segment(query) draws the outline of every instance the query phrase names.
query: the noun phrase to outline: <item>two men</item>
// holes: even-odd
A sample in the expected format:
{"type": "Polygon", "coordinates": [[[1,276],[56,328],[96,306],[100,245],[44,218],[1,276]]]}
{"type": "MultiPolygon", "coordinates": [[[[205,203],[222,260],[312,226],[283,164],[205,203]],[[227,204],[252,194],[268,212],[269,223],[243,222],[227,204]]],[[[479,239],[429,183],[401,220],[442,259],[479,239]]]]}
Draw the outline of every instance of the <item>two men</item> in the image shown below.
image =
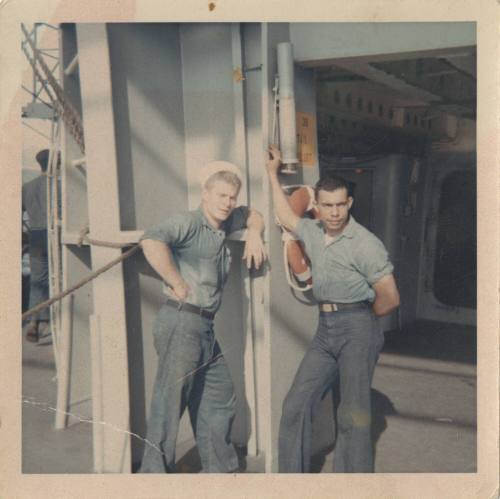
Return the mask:
{"type": "Polygon", "coordinates": [[[237,167],[229,162],[218,161],[207,164],[201,173],[202,205],[195,211],[176,214],[164,223],[145,232],[141,242],[145,257],[167,286],[165,303],[158,314],[153,331],[155,346],[158,356],[158,367],[154,387],[144,455],[140,471],[144,473],[175,472],[175,449],[180,417],[187,406],[204,472],[235,472],[238,468],[238,459],[230,438],[231,425],[235,414],[235,396],[232,382],[224,357],[214,336],[214,317],[221,303],[222,291],[230,269],[231,257],[225,242],[226,236],[232,232],[247,227],[247,235],[244,256],[249,267],[254,263],[257,269],[266,257],[261,236],[264,226],[261,214],[246,207],[235,207],[242,182],[237,167]]]}
{"type": "MultiPolygon", "coordinates": [[[[141,472],[173,472],[175,468],[175,448],[180,418],[187,406],[204,472],[232,472],[238,469],[237,455],[230,441],[230,432],[235,410],[234,390],[224,358],[214,337],[213,318],[221,302],[222,291],[230,266],[230,254],[224,242],[227,234],[246,226],[248,230],[244,258],[258,268],[265,257],[262,240],[263,220],[257,212],[244,207],[235,208],[241,184],[236,166],[226,162],[215,162],[206,166],[202,176],[202,204],[198,210],[174,215],[166,223],[145,232],[141,243],[147,260],[168,286],[166,302],[160,311],[153,330],[155,345],[159,358],[141,472]]],[[[313,415],[318,402],[339,376],[340,404],[337,411],[338,433],[335,452],[334,472],[373,472],[370,393],[373,371],[384,340],[375,316],[388,314],[399,305],[399,296],[392,273],[393,267],[381,242],[349,215],[353,200],[343,179],[335,177],[318,182],[315,191],[315,200],[319,214],[319,220],[300,219],[291,209],[278,181],[280,152],[272,145],[267,166],[276,212],[282,224],[302,240],[312,263],[313,291],[319,305],[319,323],[317,333],[300,365],[283,407],[279,439],[279,472],[309,472],[313,415]]]]}
{"type": "Polygon", "coordinates": [[[357,223],[349,213],[354,199],[348,195],[348,186],[341,177],[330,177],[319,181],[315,188],[315,203],[320,215],[318,220],[299,218],[292,210],[278,180],[278,170],[280,166],[280,151],[271,145],[267,169],[273,195],[275,210],[280,222],[302,240],[312,265],[313,292],[319,306],[319,322],[316,334],[299,367],[291,387],[284,401],[279,434],[279,472],[308,473],[310,466],[313,414],[324,393],[331,388],[337,376],[340,389],[340,403],[337,409],[337,435],[334,459],[334,472],[373,472],[373,452],[371,438],[371,382],[378,355],[383,345],[383,334],[378,326],[376,317],[390,313],[399,306],[399,295],[392,272],[393,268],[383,244],[369,231],[357,223]]]}

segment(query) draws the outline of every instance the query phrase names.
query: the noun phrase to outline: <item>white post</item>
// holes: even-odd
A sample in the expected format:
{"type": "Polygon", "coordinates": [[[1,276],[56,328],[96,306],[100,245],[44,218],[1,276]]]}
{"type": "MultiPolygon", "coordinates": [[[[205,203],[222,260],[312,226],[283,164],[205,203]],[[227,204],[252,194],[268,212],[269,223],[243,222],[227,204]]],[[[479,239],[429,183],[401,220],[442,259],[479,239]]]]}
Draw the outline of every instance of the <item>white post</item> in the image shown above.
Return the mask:
{"type": "MultiPolygon", "coordinates": [[[[70,295],[63,299],[60,304],[60,326],[57,353],[57,397],[55,423],[55,429],[66,429],[70,382],[71,350],[73,326],[74,296],[70,295]]],[[[60,126],[61,140],[61,164],[62,171],[61,194],[62,200],[65,200],[66,194],[66,174],[65,170],[66,152],[66,126],[60,126]]],[[[62,269],[62,288],[67,290],[68,284],[68,247],[64,244],[61,249],[62,269]]],[[[61,219],[63,223],[61,230],[63,234],[65,230],[64,224],[67,219],[66,214],[66,203],[62,201],[62,210],[61,219]]],[[[60,29],[59,34],[59,59],[62,60],[62,32],[60,29]]],[[[60,77],[62,82],[62,69],[60,66],[60,77]]]]}
{"type": "MultiPolygon", "coordinates": [[[[105,241],[120,231],[119,192],[111,82],[111,73],[107,35],[105,24],[82,23],[77,25],[78,55],[85,140],[85,152],[87,175],[88,215],[90,231],[93,238],[105,241]]],[[[93,282],[93,312],[99,319],[101,362],[100,360],[101,386],[100,397],[92,403],[98,406],[103,422],[102,431],[94,431],[94,446],[102,446],[102,471],[128,473],[131,468],[131,458],[129,424],[129,414],[130,410],[124,285],[122,264],[118,264],[93,282]]],[[[120,249],[91,246],[92,268],[97,269],[122,254],[120,249]]]]}
{"type": "MultiPolygon", "coordinates": [[[[91,356],[91,384],[92,388],[91,392],[93,401],[102,400],[102,366],[101,343],[101,336],[99,316],[91,315],[89,324],[90,330],[91,356]]],[[[92,408],[92,418],[96,423],[93,427],[93,431],[96,436],[93,447],[94,469],[95,473],[102,473],[104,470],[103,462],[104,450],[103,446],[104,438],[102,420],[102,404],[93,403],[92,408]]]]}
{"type": "MultiPolygon", "coordinates": [[[[55,429],[64,429],[67,425],[67,416],[70,385],[72,342],[74,318],[74,295],[69,295],[61,302],[61,333],[58,345],[57,382],[57,408],[55,422],[55,429]]],[[[65,277],[65,283],[67,283],[67,268],[68,250],[65,246],[63,249],[63,274],[65,277]]]]}
{"type": "MultiPolygon", "coordinates": [[[[250,436],[247,445],[247,453],[252,456],[257,456],[256,408],[255,388],[254,353],[253,337],[254,325],[252,310],[252,299],[251,278],[243,262],[241,275],[243,296],[248,300],[247,318],[244,324],[245,335],[244,373],[245,393],[249,407],[250,417],[250,436]]],[[[244,169],[243,173],[245,177],[246,189],[245,195],[250,206],[248,163],[246,159],[247,149],[245,130],[244,97],[244,80],[238,81],[233,79],[234,101],[234,115],[236,162],[244,169]]],[[[239,69],[243,71],[240,23],[233,23],[231,27],[232,41],[232,56],[233,70],[239,69]]]]}
{"type": "MultiPolygon", "coordinates": [[[[265,455],[265,473],[272,473],[273,447],[271,424],[272,420],[271,413],[271,337],[270,332],[271,328],[270,307],[270,277],[268,271],[260,280],[259,285],[255,287],[258,292],[254,295],[261,297],[261,304],[258,308],[262,315],[259,324],[263,327],[260,336],[260,350],[263,354],[258,366],[261,373],[262,386],[259,395],[259,428],[260,432],[259,439],[262,443],[263,450],[265,455]]],[[[274,75],[270,75],[269,68],[268,46],[269,42],[269,31],[267,22],[261,24],[262,81],[261,123],[262,133],[262,163],[266,160],[266,152],[269,142],[270,132],[269,128],[272,97],[270,81],[274,79],[274,75]]],[[[262,175],[263,204],[262,209],[265,221],[265,240],[270,242],[269,233],[270,226],[274,222],[270,214],[270,195],[267,175],[262,175]]]]}

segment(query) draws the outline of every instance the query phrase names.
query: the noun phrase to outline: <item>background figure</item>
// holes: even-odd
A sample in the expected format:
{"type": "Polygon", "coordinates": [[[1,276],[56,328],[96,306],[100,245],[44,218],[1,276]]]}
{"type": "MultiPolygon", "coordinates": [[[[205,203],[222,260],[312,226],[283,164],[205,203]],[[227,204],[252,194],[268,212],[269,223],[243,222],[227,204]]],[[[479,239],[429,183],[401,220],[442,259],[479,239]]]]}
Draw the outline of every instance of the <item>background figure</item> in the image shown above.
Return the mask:
{"type": "MultiPolygon", "coordinates": [[[[42,174],[22,186],[22,210],[27,212],[29,219],[30,285],[29,302],[30,309],[49,298],[48,261],[47,216],[47,178],[46,173],[48,164],[49,150],[45,149],[37,152],[36,159],[40,166],[42,174]]],[[[27,341],[38,342],[40,338],[50,335],[49,326],[49,308],[45,308],[31,317],[26,333],[27,341]]]]}
{"type": "MultiPolygon", "coordinates": [[[[27,220],[26,211],[23,214],[22,241],[22,247],[21,254],[22,258],[21,262],[22,270],[22,313],[26,312],[29,308],[30,282],[30,272],[29,249],[29,226],[25,220],[25,216],[27,220]]],[[[23,326],[29,319],[25,321],[23,319],[23,326]]]]}

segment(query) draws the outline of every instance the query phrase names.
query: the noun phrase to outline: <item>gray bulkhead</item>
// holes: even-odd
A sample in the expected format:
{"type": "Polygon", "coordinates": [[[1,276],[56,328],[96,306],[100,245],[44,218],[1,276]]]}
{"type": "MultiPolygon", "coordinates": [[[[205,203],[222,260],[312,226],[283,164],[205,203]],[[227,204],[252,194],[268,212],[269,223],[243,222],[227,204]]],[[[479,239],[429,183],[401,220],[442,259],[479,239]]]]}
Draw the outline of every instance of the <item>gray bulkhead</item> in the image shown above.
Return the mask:
{"type": "MultiPolygon", "coordinates": [[[[103,103],[112,110],[116,165],[119,208],[119,231],[135,242],[141,231],[179,210],[195,209],[199,202],[196,170],[206,162],[218,158],[239,163],[245,176],[240,200],[264,213],[269,257],[268,271],[248,273],[241,262],[243,246],[240,233],[229,242],[233,257],[231,273],[216,322],[217,334],[234,380],[239,405],[232,435],[237,444],[248,447],[249,456],[260,456],[260,471],[277,471],[277,438],[282,402],[317,324],[317,311],[310,295],[294,292],[287,284],[283,268],[281,235],[272,213],[264,167],[266,145],[270,141],[277,42],[292,41],[295,53],[295,84],[296,112],[309,113],[317,123],[320,119],[314,69],[337,58],[432,50],[475,44],[475,32],[449,27],[436,38],[437,26],[428,26],[429,37],[405,27],[405,37],[394,38],[379,31],[375,44],[372,37],[355,35],[374,27],[297,24],[155,24],[107,24],[105,38],[94,40],[110,62],[111,101],[103,103]],[[236,69],[240,69],[245,80],[238,80],[236,69]]],[[[432,294],[430,256],[436,245],[436,201],[430,199],[447,171],[475,169],[474,127],[464,120],[459,144],[445,145],[419,162],[419,181],[412,185],[411,173],[415,158],[401,153],[363,161],[332,161],[327,167],[355,180],[360,169],[365,176],[358,189],[371,197],[359,203],[374,232],[384,241],[394,263],[403,302],[400,311],[382,322],[387,331],[419,318],[475,324],[475,310],[442,303],[432,294]]],[[[129,393],[129,403],[109,392],[105,398],[93,385],[90,358],[98,354],[92,346],[89,314],[99,314],[100,303],[96,302],[90,285],[78,290],[66,311],[66,325],[72,329],[68,407],[95,416],[96,404],[114,413],[129,413],[131,433],[144,436],[156,366],[151,330],[155,316],[162,302],[161,284],[140,253],[123,263],[123,305],[126,315],[126,359],[122,359],[122,388],[129,393]]],[[[93,202],[86,183],[87,169],[70,164],[81,154],[69,133],[64,134],[63,257],[66,285],[80,280],[92,267],[89,246],[78,246],[78,234],[88,222],[88,204],[93,202]]],[[[97,471],[129,471],[141,458],[143,440],[130,437],[130,455],[106,441],[102,433],[94,432],[94,445],[102,451],[97,471]]],[[[82,41],[86,27],[67,24],[62,29],[62,61],[70,61],[82,41]]],[[[317,141],[313,166],[299,168],[296,176],[283,178],[284,184],[312,184],[320,177],[317,141]]],[[[64,87],[76,108],[82,109],[82,87],[96,83],[65,76],[64,87]]],[[[193,441],[187,413],[183,420],[178,442],[180,457],[193,441]]],[[[315,432],[315,451],[333,441],[333,429],[326,424],[315,432]]],[[[114,369],[114,359],[100,358],[101,378],[114,369]]],[[[329,397],[320,408],[325,415],[332,411],[329,397]]],[[[97,124],[85,120],[86,112],[83,108],[84,127],[97,124]]],[[[112,330],[99,332],[112,338],[112,330]]],[[[105,215],[107,205],[98,207],[105,215]]]]}

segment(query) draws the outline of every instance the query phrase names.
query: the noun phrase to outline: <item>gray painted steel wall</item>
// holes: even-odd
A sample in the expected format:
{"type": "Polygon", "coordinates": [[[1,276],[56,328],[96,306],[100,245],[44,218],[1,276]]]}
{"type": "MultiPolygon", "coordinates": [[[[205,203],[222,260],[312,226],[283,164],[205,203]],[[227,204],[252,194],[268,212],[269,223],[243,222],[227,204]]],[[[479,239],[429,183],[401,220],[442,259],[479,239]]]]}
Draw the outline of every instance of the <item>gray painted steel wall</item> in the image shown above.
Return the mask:
{"type": "MultiPolygon", "coordinates": [[[[233,74],[230,24],[183,24],[180,28],[180,41],[182,57],[182,83],[184,111],[188,199],[190,209],[196,208],[200,202],[200,192],[197,175],[199,168],[208,161],[221,159],[237,163],[245,176],[245,164],[242,164],[239,148],[244,145],[236,142],[235,137],[236,120],[244,118],[237,115],[234,101],[233,74]]],[[[238,398],[237,415],[233,427],[233,440],[244,445],[247,439],[247,404],[245,396],[243,370],[243,350],[245,342],[244,302],[248,299],[242,295],[240,271],[243,242],[231,242],[229,246],[233,255],[233,261],[230,277],[225,287],[223,304],[216,317],[216,335],[226,359],[235,387],[238,398]]],[[[240,204],[246,202],[246,182],[244,182],[239,199],[240,204]]]]}
{"type": "MultiPolygon", "coordinates": [[[[108,27],[113,84],[113,101],[117,134],[117,153],[120,165],[120,205],[122,229],[143,229],[160,222],[175,212],[196,207],[199,203],[196,172],[205,162],[215,159],[235,160],[234,121],[230,25],[184,25],[180,28],[174,24],[113,24],[108,27]]],[[[157,362],[151,335],[153,321],[162,302],[161,284],[141,254],[126,262],[125,269],[131,400],[131,431],[144,436],[157,362]]],[[[238,411],[233,430],[233,439],[239,443],[246,443],[248,432],[247,411],[243,378],[244,316],[240,272],[243,242],[230,242],[233,255],[233,264],[224,295],[224,302],[216,321],[217,336],[226,357],[238,397],[238,411]]],[[[179,435],[179,448],[192,437],[187,413],[183,419],[179,435]]],[[[142,452],[142,442],[133,438],[132,459],[138,463],[142,452]]]]}
{"type": "Polygon", "coordinates": [[[113,100],[119,166],[120,216],[122,230],[142,229],[161,222],[173,210],[187,209],[187,190],[185,169],[183,97],[181,71],[181,54],[178,25],[172,24],[128,24],[109,24],[108,29],[112,76],[113,100]]]}

